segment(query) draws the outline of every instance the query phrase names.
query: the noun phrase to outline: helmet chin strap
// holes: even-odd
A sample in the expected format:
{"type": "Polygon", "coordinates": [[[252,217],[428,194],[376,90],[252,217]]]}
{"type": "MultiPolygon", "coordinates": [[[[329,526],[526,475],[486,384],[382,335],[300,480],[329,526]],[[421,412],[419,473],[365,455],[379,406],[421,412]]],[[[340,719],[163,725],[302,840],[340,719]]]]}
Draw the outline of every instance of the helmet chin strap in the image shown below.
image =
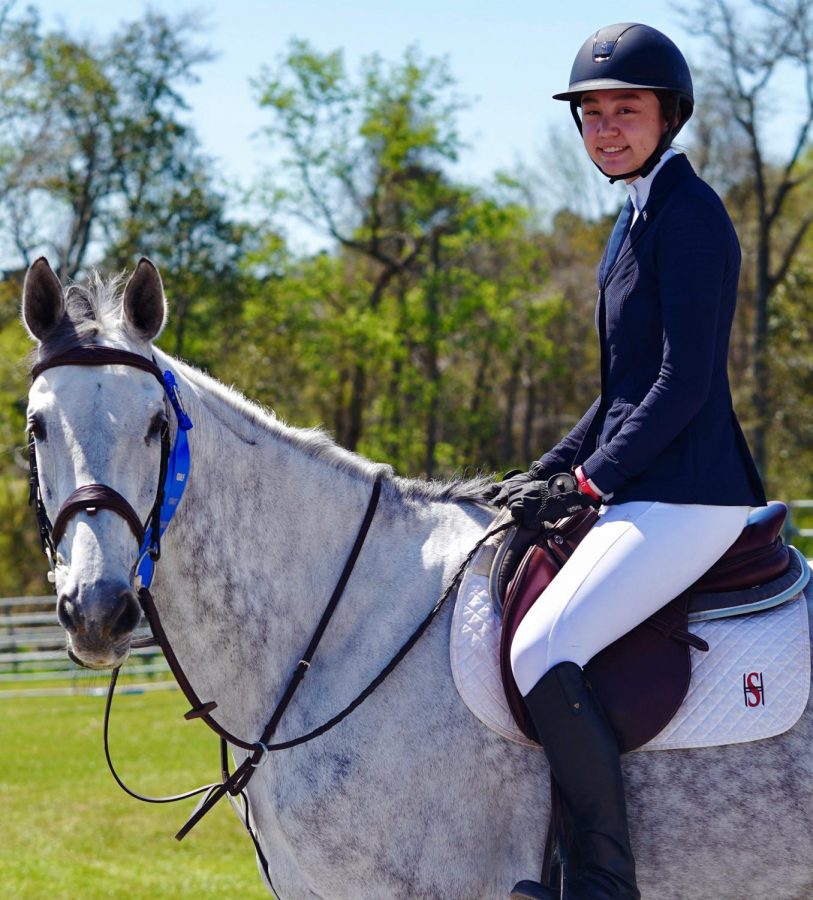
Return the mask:
{"type": "MultiPolygon", "coordinates": [[[[604,176],[608,178],[611,184],[621,180],[625,180],[635,177],[646,177],[655,167],[671,144],[679,129],[670,126],[663,134],[658,144],[653,152],[640,167],[625,173],[616,175],[610,175],[603,170],[599,164],[592,160],[594,164],[604,176]]],[[[578,104],[571,100],[570,106],[571,112],[580,134],[583,134],[582,122],[578,112],[578,104]]]]}

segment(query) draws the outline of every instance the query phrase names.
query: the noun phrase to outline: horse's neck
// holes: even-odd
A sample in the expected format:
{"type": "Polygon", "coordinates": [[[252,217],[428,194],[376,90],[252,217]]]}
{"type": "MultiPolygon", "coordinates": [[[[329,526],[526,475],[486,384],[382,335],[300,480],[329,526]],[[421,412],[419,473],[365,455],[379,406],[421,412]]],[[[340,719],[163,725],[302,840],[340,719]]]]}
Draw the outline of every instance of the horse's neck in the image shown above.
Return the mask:
{"type": "MultiPolygon", "coordinates": [[[[190,435],[192,473],[179,513],[169,528],[155,584],[156,601],[168,636],[202,699],[219,701],[225,727],[254,731],[265,722],[292,669],[304,651],[345,563],[370,499],[371,473],[346,471],[322,457],[304,452],[285,430],[242,408],[199,377],[182,387],[194,428],[190,435]]],[[[394,628],[395,609],[406,590],[422,599],[419,607],[430,606],[457,557],[455,542],[472,543],[484,524],[451,503],[406,507],[386,484],[370,535],[319,657],[328,665],[374,628],[387,627],[397,637],[408,633],[409,606],[401,629],[394,628]]],[[[315,669],[310,682],[321,681],[315,669]]],[[[379,660],[367,660],[372,671],[379,660]]]]}

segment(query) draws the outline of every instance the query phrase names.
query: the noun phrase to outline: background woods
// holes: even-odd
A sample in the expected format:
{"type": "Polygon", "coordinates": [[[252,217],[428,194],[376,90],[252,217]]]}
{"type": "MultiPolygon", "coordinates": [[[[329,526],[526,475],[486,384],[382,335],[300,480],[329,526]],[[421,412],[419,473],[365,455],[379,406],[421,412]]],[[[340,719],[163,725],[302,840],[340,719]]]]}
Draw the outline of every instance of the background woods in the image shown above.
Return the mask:
{"type": "MultiPolygon", "coordinates": [[[[595,268],[624,192],[609,188],[582,159],[575,129],[553,133],[539,157],[476,183],[455,176],[455,163],[466,150],[458,119],[472,101],[460,95],[448,63],[411,48],[398,60],[371,56],[351,68],[340,50],[326,53],[295,39],[284,55],[257,73],[250,89],[266,123],[261,138],[268,171],[255,185],[225,185],[189,122],[184,94],[212,56],[193,19],[152,13],[123,24],[104,40],[48,31],[35,13],[8,4],[0,10],[0,392],[0,514],[0,594],[42,592],[42,566],[28,509],[23,459],[27,340],[17,318],[21,281],[28,263],[44,252],[65,281],[132,267],[142,253],[160,266],[172,312],[161,345],[238,387],[296,425],[325,425],[345,447],[393,464],[403,474],[443,477],[458,471],[501,471],[535,459],[576,421],[598,391],[598,359],[593,324],[595,268]],[[319,251],[300,249],[302,225],[321,235],[319,251]]],[[[813,159],[808,138],[813,118],[813,0],[787,2],[713,0],[689,12],[709,51],[697,71],[698,112],[683,138],[693,163],[723,194],[743,243],[744,263],[731,369],[737,405],[774,497],[813,497],[813,355],[811,333],[813,159]],[[775,76],[780,71],[800,79],[799,127],[784,158],[768,152],[775,76]],[[750,29],[731,26],[746,11],[750,29]]]]}

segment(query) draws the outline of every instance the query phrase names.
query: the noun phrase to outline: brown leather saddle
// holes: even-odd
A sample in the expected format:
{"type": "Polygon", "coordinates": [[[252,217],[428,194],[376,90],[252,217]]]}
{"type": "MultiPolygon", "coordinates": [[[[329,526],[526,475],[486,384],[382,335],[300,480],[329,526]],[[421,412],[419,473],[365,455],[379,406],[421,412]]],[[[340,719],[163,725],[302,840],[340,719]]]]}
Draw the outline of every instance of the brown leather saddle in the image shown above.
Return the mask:
{"type": "MultiPolygon", "coordinates": [[[[708,644],[689,631],[690,622],[762,611],[799,595],[810,575],[803,556],[782,541],[780,533],[788,509],[783,503],[775,501],[753,511],[740,537],[696,583],[636,628],[596,655],[584,669],[614,728],[622,753],[644,745],[667,725],[684,700],[691,680],[690,647],[708,651],[708,644]]],[[[589,508],[538,533],[515,529],[496,556],[491,581],[493,601],[503,597],[500,663],[507,702],[520,729],[532,740],[536,737],[510,669],[510,647],[515,631],[534,602],[544,602],[544,590],[598,518],[597,511],[589,508]]]]}

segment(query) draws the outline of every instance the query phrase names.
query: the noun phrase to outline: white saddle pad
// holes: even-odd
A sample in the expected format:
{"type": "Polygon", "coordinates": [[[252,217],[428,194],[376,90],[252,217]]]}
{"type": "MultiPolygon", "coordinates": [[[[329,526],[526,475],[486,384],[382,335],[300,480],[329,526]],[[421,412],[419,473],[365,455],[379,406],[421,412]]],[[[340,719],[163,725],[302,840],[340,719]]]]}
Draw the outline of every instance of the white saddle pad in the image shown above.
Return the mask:
{"type": "MultiPolygon", "coordinates": [[[[806,707],[810,688],[811,662],[807,603],[804,596],[762,613],[691,624],[690,630],[709,643],[708,653],[691,648],[692,682],[684,703],[670,722],[655,738],[639,750],[695,748],[758,740],[781,734],[796,723],[806,707]]],[[[538,747],[520,732],[507,705],[502,686],[499,665],[500,620],[492,609],[486,575],[477,573],[477,557],[465,574],[459,590],[451,626],[450,654],[454,680],[463,701],[480,721],[507,739],[529,746],[538,747]]],[[[480,551],[488,557],[487,546],[480,551]]]]}

